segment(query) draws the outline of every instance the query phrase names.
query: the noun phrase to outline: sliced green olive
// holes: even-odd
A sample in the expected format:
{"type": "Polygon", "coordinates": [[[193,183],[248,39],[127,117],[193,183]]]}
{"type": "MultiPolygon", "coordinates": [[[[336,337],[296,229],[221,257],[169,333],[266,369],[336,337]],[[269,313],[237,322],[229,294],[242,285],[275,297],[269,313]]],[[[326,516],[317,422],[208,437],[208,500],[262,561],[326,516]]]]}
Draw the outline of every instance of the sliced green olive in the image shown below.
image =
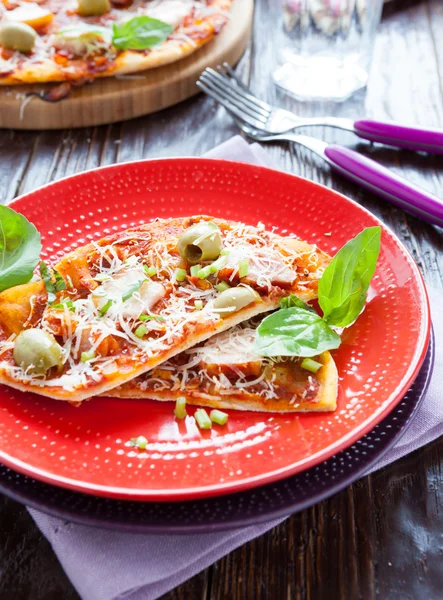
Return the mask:
{"type": "Polygon", "coordinates": [[[250,287],[244,286],[231,288],[220,293],[220,295],[214,300],[213,305],[215,311],[220,313],[220,317],[226,317],[239,310],[260,299],[260,295],[250,287]]]}
{"type": "Polygon", "coordinates": [[[178,249],[181,256],[191,264],[195,264],[202,260],[215,260],[219,256],[222,249],[222,241],[219,228],[216,224],[209,222],[203,221],[186,229],[179,239],[178,244],[178,249]]]}
{"type": "Polygon", "coordinates": [[[54,336],[43,330],[31,328],[23,331],[17,337],[14,344],[13,356],[16,364],[29,372],[37,374],[45,374],[51,367],[63,365],[63,352],[61,347],[54,338],[54,336]]]}
{"type": "Polygon", "coordinates": [[[15,22],[12,21],[3,23],[0,27],[0,46],[6,49],[15,50],[24,53],[31,52],[34,47],[37,36],[37,34],[34,29],[25,23],[15,22]]]}
{"type": "Polygon", "coordinates": [[[98,16],[106,13],[110,11],[111,6],[109,0],[78,0],[78,13],[83,16],[98,16]]]}

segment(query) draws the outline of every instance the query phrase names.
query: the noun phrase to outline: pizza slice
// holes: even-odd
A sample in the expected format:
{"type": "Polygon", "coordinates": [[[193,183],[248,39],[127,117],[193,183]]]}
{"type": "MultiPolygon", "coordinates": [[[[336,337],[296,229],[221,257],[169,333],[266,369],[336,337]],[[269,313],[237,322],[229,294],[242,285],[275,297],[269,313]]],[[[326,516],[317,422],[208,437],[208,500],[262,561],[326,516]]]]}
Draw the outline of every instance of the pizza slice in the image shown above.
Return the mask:
{"type": "Polygon", "coordinates": [[[187,404],[216,408],[259,411],[292,412],[316,412],[335,411],[337,402],[338,373],[334,362],[328,351],[308,359],[296,357],[263,357],[256,354],[253,349],[257,323],[255,319],[214,336],[199,346],[191,348],[163,363],[158,367],[112,391],[109,395],[124,398],[148,398],[162,401],[175,400],[184,396],[187,404]]]}
{"type": "Polygon", "coordinates": [[[42,262],[40,269],[42,279],[4,290],[0,295],[0,381],[15,388],[73,402],[106,392],[154,368],[163,362],[212,336],[254,316],[277,308],[282,298],[292,294],[306,301],[316,297],[319,279],[331,258],[315,246],[292,237],[283,237],[268,231],[261,223],[256,227],[206,216],[175,219],[158,219],[148,224],[126,230],[79,248],[67,255],[52,270],[42,262]]]}

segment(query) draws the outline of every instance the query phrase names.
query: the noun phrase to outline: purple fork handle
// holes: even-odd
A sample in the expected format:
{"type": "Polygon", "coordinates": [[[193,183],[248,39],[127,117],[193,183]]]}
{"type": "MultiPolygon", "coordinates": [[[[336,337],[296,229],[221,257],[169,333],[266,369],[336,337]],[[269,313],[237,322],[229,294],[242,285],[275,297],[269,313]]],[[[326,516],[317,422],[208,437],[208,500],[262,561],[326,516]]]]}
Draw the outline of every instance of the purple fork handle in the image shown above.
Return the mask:
{"type": "Polygon", "coordinates": [[[405,210],[429,222],[443,227],[443,200],[417,186],[374,161],[354,151],[344,147],[329,144],[324,151],[324,155],[332,168],[346,177],[405,210]]]}
{"type": "Polygon", "coordinates": [[[404,126],[394,123],[374,121],[376,120],[363,119],[354,122],[354,132],[360,137],[367,140],[417,151],[422,151],[439,154],[443,154],[443,130],[434,130],[404,126]]]}

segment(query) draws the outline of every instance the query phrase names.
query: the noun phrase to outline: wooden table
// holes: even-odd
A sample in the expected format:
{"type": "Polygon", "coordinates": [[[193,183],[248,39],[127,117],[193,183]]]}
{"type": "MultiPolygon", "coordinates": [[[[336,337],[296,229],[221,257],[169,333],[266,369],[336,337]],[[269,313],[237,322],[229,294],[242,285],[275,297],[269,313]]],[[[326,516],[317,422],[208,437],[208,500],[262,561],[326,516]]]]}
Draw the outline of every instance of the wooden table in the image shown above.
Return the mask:
{"type": "MultiPolygon", "coordinates": [[[[243,546],[163,598],[167,600],[184,599],[230,600],[288,599],[343,600],[397,599],[408,600],[441,598],[443,586],[443,480],[441,475],[443,441],[438,441],[366,478],[319,505],[294,516],[263,537],[243,546]]],[[[301,104],[280,96],[269,80],[277,44],[272,42],[272,17],[277,3],[273,0],[257,0],[254,38],[238,70],[260,96],[296,109],[302,115],[325,114],[359,117],[363,115],[395,119],[432,127],[443,127],[443,3],[439,0],[394,0],[385,9],[374,57],[374,66],[366,99],[362,94],[342,106],[301,104]]],[[[160,156],[200,155],[237,132],[229,117],[208,98],[200,97],[161,113],[125,123],[94,129],[42,133],[0,131],[0,198],[5,201],[50,181],[90,168],[121,161],[160,156]]],[[[0,501],[0,599],[5,600],[71,600],[79,598],[58,563],[48,542],[41,536],[25,508],[3,497],[0,501]]],[[[382,218],[402,239],[418,263],[429,286],[443,286],[443,231],[421,222],[329,172],[328,168],[305,150],[285,145],[274,145],[266,148],[281,168],[321,182],[353,198],[382,218]]],[[[357,147],[432,192],[443,195],[443,158],[363,145],[357,147]]],[[[315,132],[328,141],[355,145],[353,135],[328,130],[315,132]]]]}

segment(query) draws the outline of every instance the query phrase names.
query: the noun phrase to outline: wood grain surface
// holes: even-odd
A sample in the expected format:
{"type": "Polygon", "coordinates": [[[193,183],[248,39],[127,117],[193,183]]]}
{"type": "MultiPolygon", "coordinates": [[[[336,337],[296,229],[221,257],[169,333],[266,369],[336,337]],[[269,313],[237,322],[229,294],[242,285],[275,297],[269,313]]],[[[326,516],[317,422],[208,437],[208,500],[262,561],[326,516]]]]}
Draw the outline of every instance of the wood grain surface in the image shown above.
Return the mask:
{"type": "MultiPolygon", "coordinates": [[[[443,597],[443,579],[443,441],[437,441],[366,478],[319,505],[293,516],[263,537],[243,546],[165,596],[162,600],[295,600],[398,600],[435,600],[443,597]]],[[[297,103],[279,93],[269,80],[278,44],[278,25],[274,24],[276,0],[256,0],[254,36],[238,71],[259,95],[306,115],[323,114],[357,117],[393,118],[426,126],[443,126],[443,3],[439,0],[394,0],[386,5],[376,47],[368,95],[362,94],[342,106],[326,103],[319,105],[297,103]]],[[[149,117],[104,127],[62,132],[0,132],[0,193],[4,201],[49,181],[98,165],[146,157],[201,154],[237,133],[233,122],[209,98],[198,97],[149,117]]],[[[78,598],[50,548],[23,507],[5,498],[0,503],[0,599],[5,600],[73,600],[78,598]]],[[[327,167],[306,150],[275,144],[266,148],[279,167],[321,182],[353,198],[382,218],[400,237],[412,253],[430,286],[443,287],[443,231],[411,217],[336,175],[331,175],[327,167]]],[[[433,192],[443,196],[443,157],[417,154],[358,143],[357,148],[433,192]]],[[[310,132],[331,142],[353,145],[357,142],[352,135],[330,130],[310,132]]]]}
{"type": "Polygon", "coordinates": [[[54,85],[27,85],[12,87],[0,87],[0,128],[5,127],[29,130],[35,129],[42,130],[81,127],[108,124],[152,113],[173,105],[195,95],[198,91],[195,84],[203,69],[227,61],[232,65],[236,64],[244,52],[250,36],[253,7],[253,0],[236,0],[232,6],[230,19],[220,34],[187,58],[162,67],[130,75],[98,79],[92,84],[73,89],[68,97],[61,102],[53,103],[45,102],[34,96],[29,103],[23,104],[27,93],[40,94],[54,85]]]}

